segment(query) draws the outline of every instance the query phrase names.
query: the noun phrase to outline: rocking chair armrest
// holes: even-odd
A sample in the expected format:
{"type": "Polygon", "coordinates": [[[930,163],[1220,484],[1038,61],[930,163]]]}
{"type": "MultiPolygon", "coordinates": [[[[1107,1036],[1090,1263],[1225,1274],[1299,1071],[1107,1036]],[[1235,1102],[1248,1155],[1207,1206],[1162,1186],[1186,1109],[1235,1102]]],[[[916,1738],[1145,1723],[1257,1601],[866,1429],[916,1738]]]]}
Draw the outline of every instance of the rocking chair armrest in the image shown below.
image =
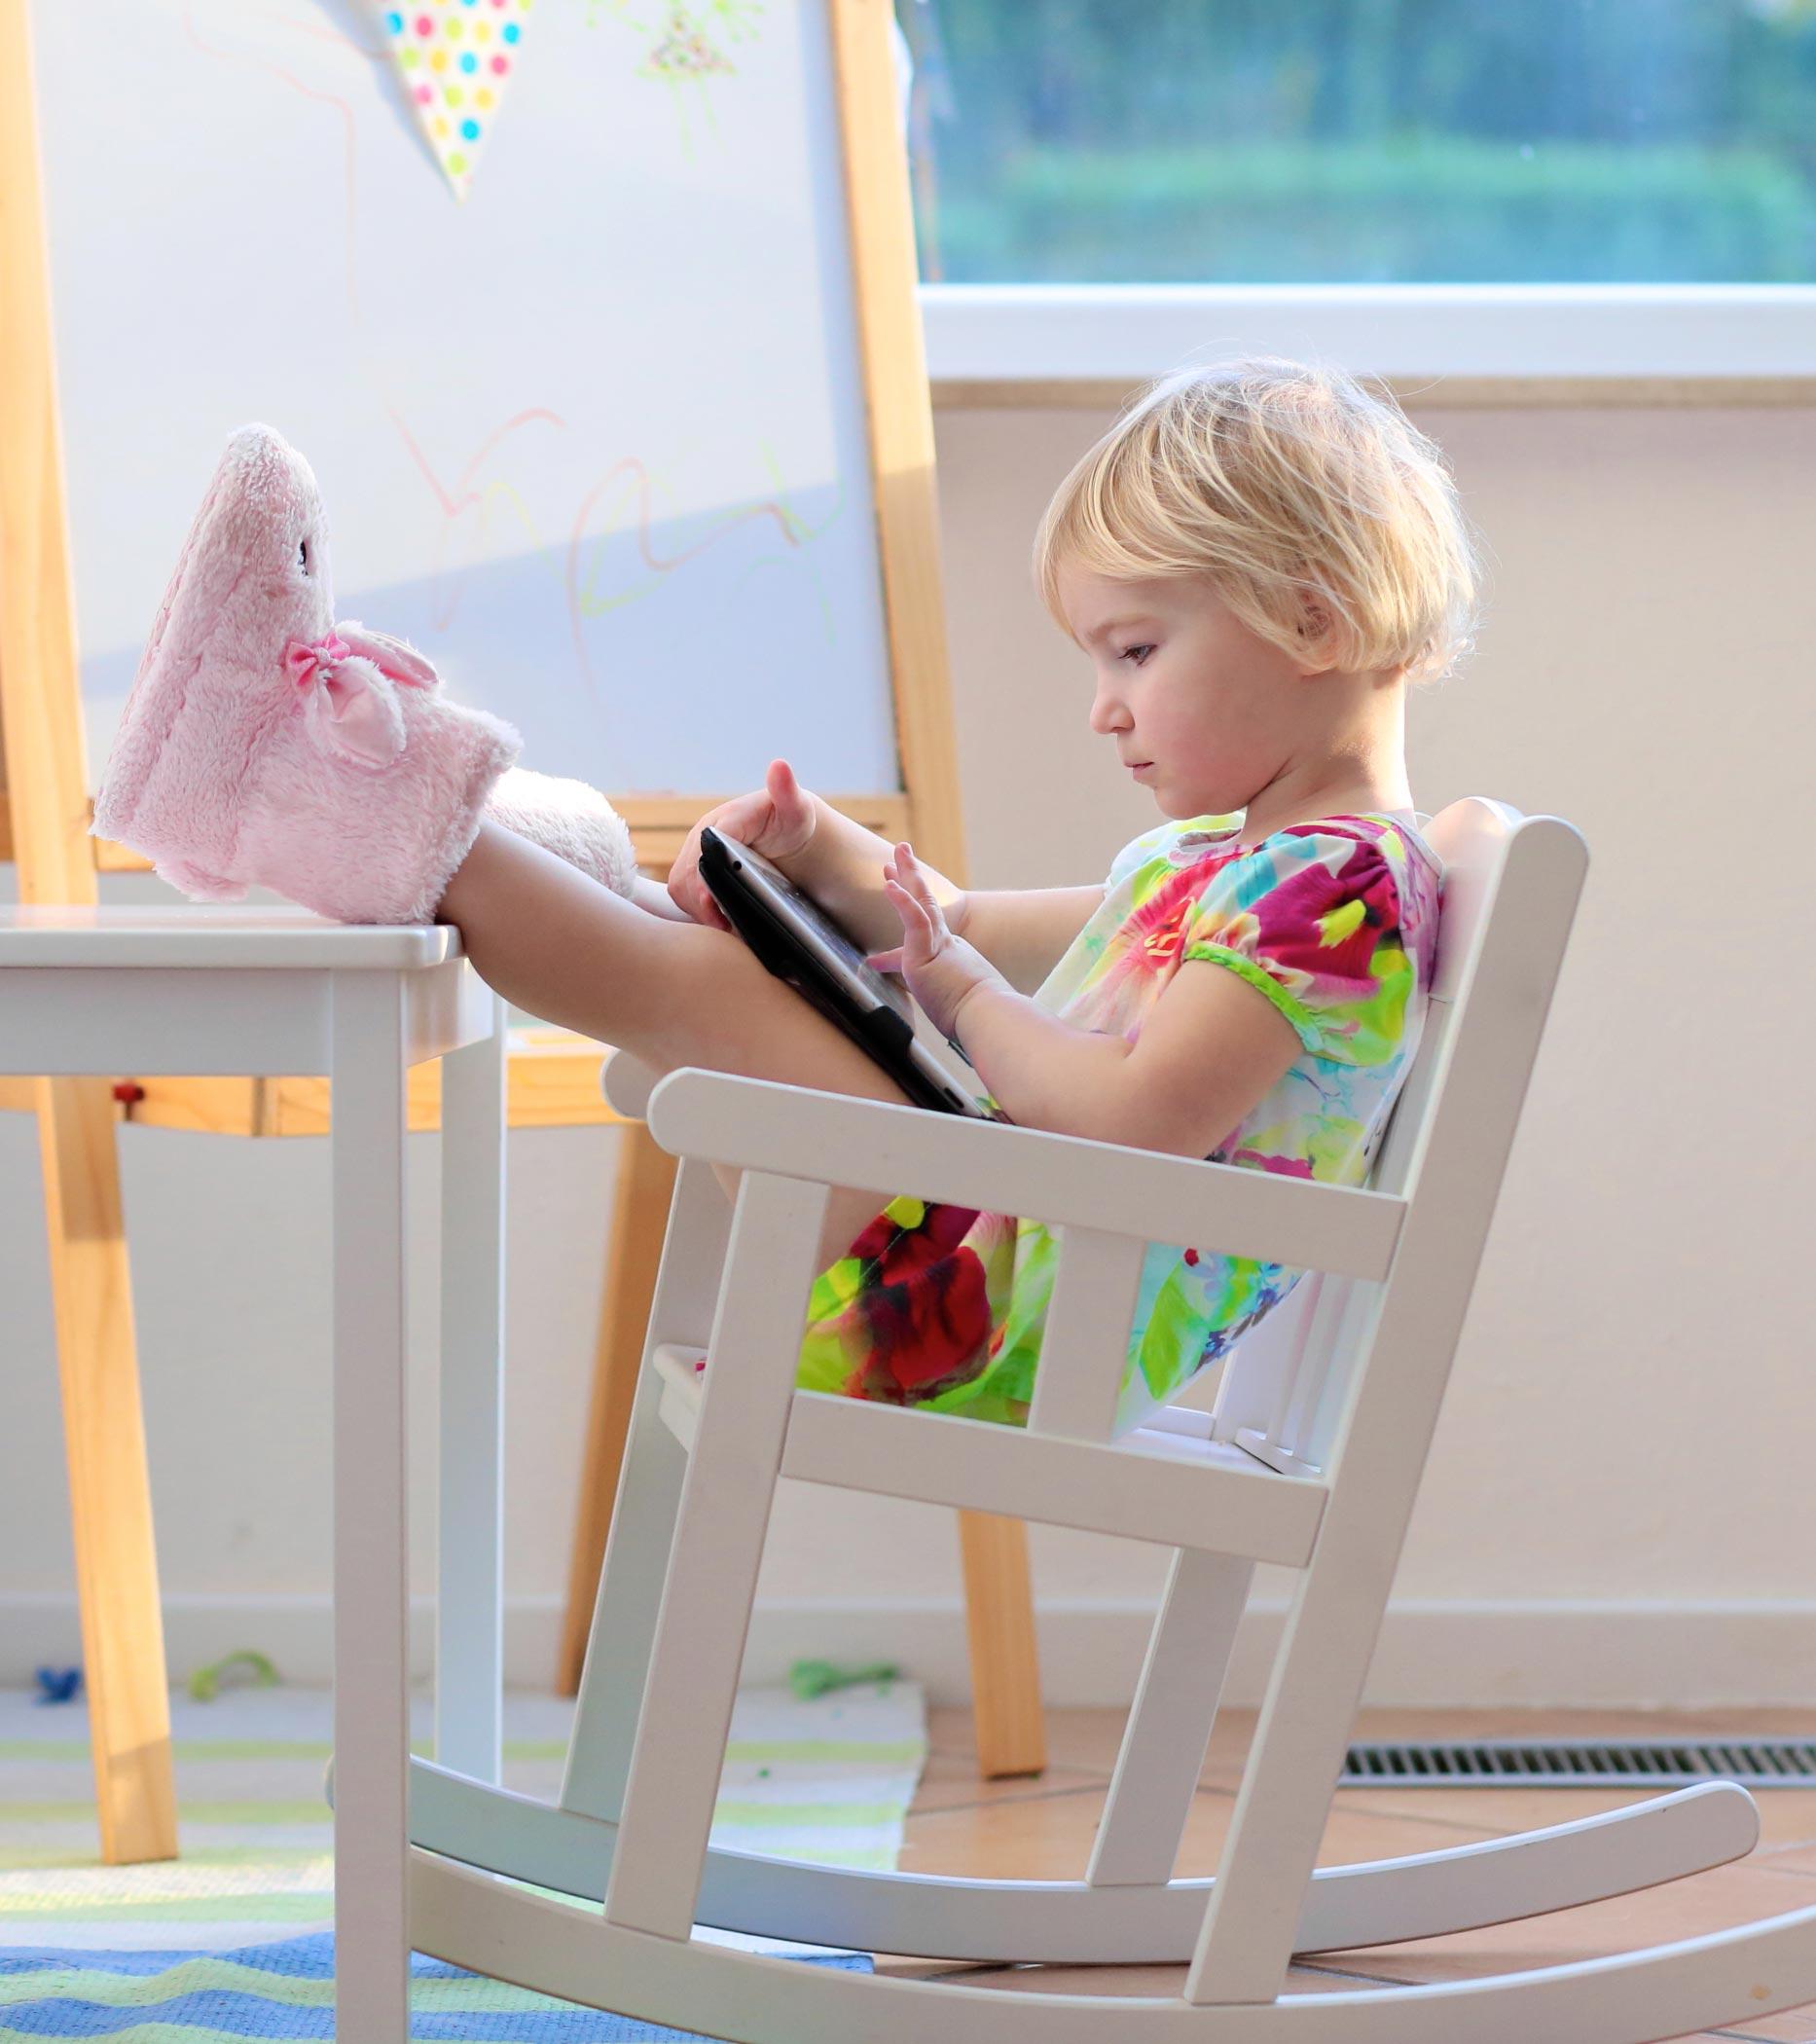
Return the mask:
{"type": "Polygon", "coordinates": [[[1368,1280],[1382,1279],[1391,1263],[1405,1207],[1402,1199],[1381,1192],[1265,1174],[1260,1171],[696,1068],[667,1074],[649,1094],[644,1118],[656,1143],[670,1152],[833,1186],[863,1187],[887,1198],[902,1194],[1167,1244],[1177,1243],[1368,1280]]]}
{"type": "Polygon", "coordinates": [[[614,1112],[628,1120],[645,1119],[650,1095],[661,1075],[623,1048],[613,1047],[602,1062],[600,1074],[601,1094],[614,1112]]]}

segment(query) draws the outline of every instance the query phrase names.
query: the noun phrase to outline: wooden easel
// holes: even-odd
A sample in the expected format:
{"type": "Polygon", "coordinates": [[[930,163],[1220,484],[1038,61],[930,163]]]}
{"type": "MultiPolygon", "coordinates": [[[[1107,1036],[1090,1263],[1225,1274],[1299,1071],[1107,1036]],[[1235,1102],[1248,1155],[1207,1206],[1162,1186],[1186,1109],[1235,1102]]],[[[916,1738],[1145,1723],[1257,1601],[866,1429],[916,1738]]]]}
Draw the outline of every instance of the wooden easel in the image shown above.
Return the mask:
{"type": "MultiPolygon", "coordinates": [[[[325,1134],[329,1112],[325,1080],[150,1077],[0,1081],[0,1111],[33,1111],[39,1121],[83,1639],[103,1858],[115,1864],[174,1857],[177,1849],[166,1673],[114,1126],[121,1119],[236,1135],[325,1134]]],[[[98,870],[147,870],[138,856],[87,835],[91,812],[83,730],[27,0],[0,0],[0,858],[16,862],[21,902],[96,903],[98,870]]],[[[938,566],[931,417],[920,332],[906,164],[893,100],[887,0],[835,0],[839,93],[903,793],[829,798],[854,819],[891,838],[908,835],[960,885],[965,876],[938,566]]],[[[629,1124],[621,1150],[560,1675],[565,1694],[576,1686],[674,1169],[639,1124],[629,1124]]],[[[1015,1521],[961,1515],[980,1766],[988,1775],[1039,1771],[1044,1756],[1024,1528],[1015,1521]]],[[[619,1121],[599,1093],[599,1045],[563,1031],[514,1032],[509,1067],[510,1126],[585,1125],[619,1121]]],[[[696,818],[723,796],[612,797],[631,826],[642,869],[664,875],[696,818]]],[[[439,1065],[412,1073],[410,1127],[439,1126],[439,1065]]]]}
{"type": "MultiPolygon", "coordinates": [[[[174,1857],[176,1822],[161,1613],[114,1133],[117,1106],[110,1079],[79,1077],[9,1083],[0,1105],[33,1110],[38,1117],[93,1760],[104,1859],[116,1863],[174,1857]]],[[[3,0],[0,19],[0,347],[8,368],[0,380],[0,856],[15,859],[21,902],[95,904],[98,897],[80,712],[59,427],[24,0],[3,0]]]]}

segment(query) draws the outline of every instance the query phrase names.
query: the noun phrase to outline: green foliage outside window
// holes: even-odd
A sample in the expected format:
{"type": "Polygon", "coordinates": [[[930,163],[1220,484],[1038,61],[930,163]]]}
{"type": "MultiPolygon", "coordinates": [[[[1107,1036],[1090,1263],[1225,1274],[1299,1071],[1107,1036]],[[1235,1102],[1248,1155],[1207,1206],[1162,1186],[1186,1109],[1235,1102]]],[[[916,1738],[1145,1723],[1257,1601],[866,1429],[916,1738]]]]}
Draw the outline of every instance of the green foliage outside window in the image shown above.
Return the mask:
{"type": "Polygon", "coordinates": [[[1523,281],[1816,281],[1816,3],[1795,0],[898,0],[917,64],[911,127],[924,275],[957,281],[1446,282],[1523,281]]]}

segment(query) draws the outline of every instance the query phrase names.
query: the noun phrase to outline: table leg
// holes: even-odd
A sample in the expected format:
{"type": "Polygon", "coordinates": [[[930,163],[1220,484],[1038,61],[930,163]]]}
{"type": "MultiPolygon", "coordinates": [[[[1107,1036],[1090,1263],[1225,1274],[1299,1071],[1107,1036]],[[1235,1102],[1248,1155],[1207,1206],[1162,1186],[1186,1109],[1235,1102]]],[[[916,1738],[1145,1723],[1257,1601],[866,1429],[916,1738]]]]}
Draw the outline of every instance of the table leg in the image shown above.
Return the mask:
{"type": "Polygon", "coordinates": [[[507,1013],[502,999],[491,994],[494,1035],[442,1057],[442,1215],[439,1456],[439,1512],[434,1750],[437,1763],[482,1782],[501,1779],[504,1267],[507,1013]]]}
{"type": "Polygon", "coordinates": [[[333,974],[332,1072],[334,1653],[336,2033],[345,2044],[402,2044],[410,2029],[407,1857],[408,1675],[406,1463],[406,1212],[404,985],[402,974],[369,969],[333,974]]]}

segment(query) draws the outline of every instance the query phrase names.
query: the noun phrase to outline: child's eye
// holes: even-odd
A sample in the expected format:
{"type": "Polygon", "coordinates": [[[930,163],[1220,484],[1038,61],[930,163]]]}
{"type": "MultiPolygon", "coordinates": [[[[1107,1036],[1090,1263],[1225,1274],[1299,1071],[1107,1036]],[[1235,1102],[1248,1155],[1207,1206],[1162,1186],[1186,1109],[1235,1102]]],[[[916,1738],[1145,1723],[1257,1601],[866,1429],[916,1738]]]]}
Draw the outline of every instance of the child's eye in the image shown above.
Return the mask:
{"type": "Polygon", "coordinates": [[[1125,649],[1120,658],[1131,661],[1138,667],[1143,666],[1146,658],[1154,649],[1151,644],[1141,644],[1125,649]]]}

